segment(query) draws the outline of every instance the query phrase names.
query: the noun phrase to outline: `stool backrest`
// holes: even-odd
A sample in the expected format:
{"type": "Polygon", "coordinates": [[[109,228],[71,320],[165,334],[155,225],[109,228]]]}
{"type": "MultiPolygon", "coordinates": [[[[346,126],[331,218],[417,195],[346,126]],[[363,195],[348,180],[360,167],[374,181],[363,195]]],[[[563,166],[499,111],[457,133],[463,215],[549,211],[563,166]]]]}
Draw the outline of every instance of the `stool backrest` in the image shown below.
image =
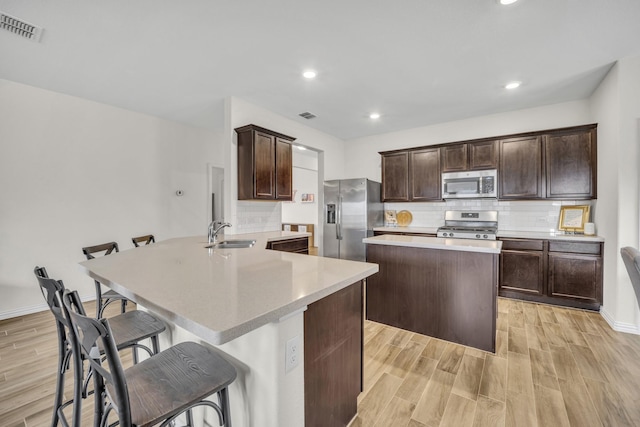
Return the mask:
{"type": "Polygon", "coordinates": [[[151,235],[146,235],[132,238],[132,241],[135,247],[139,247],[140,245],[141,244],[148,245],[152,243],[155,243],[155,239],[153,235],[149,234],[151,235]]]}
{"type": "Polygon", "coordinates": [[[82,251],[88,260],[95,258],[95,254],[99,254],[101,251],[105,253],[101,255],[108,255],[115,251],[115,252],[119,252],[118,244],[115,242],[106,243],[82,248],[82,251]]]}
{"type": "Polygon", "coordinates": [[[76,291],[71,292],[67,290],[61,295],[57,294],[65,315],[72,326],[73,331],[70,335],[73,345],[77,345],[83,355],[89,362],[94,371],[94,384],[96,388],[96,393],[101,393],[108,385],[110,401],[119,416],[120,426],[125,427],[131,427],[131,416],[128,391],[122,365],[113,335],[107,319],[93,319],[79,312],[77,308],[81,305],[80,299],[76,291]],[[100,349],[104,352],[102,356],[100,349]]]}
{"type": "Polygon", "coordinates": [[[56,292],[63,292],[65,289],[63,282],[49,278],[49,277],[45,268],[36,266],[34,269],[34,273],[38,281],[41,292],[55,318],[59,324],[68,327],[68,323],[55,296],[56,292]]]}
{"type": "Polygon", "coordinates": [[[639,306],[640,304],[640,251],[632,247],[622,247],[621,250],[621,255],[628,273],[634,289],[639,306]]]}

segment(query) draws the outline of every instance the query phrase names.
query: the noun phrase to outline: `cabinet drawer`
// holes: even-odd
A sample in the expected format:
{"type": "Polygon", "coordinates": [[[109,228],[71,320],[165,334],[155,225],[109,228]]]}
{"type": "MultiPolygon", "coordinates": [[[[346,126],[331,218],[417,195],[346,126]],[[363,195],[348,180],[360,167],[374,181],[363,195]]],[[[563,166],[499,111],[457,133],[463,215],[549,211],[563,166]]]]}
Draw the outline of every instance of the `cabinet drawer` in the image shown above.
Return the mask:
{"type": "Polygon", "coordinates": [[[503,242],[502,249],[505,250],[523,250],[542,251],[544,248],[544,240],[536,240],[514,239],[499,239],[503,242]]]}
{"type": "Polygon", "coordinates": [[[549,241],[549,252],[579,253],[585,254],[600,255],[601,253],[601,244],[597,242],[589,242],[549,241]]]}
{"type": "Polygon", "coordinates": [[[301,238],[292,239],[270,242],[268,244],[266,248],[279,251],[291,252],[308,253],[308,237],[301,238]]]}

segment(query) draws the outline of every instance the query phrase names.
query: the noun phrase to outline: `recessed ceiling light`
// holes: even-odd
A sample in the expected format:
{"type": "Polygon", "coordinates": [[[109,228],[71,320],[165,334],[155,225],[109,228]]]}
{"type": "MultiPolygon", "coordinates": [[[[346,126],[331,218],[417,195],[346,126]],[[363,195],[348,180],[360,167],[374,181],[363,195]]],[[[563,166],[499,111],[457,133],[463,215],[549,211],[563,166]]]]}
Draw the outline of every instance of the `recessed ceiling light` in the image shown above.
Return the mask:
{"type": "Polygon", "coordinates": [[[369,115],[369,118],[373,119],[377,119],[380,118],[380,114],[374,112],[369,115]]]}
{"type": "Polygon", "coordinates": [[[306,70],[308,71],[303,72],[303,76],[308,79],[312,79],[316,77],[317,73],[315,71],[311,70],[306,70]]]}
{"type": "Polygon", "coordinates": [[[306,147],[300,145],[296,145],[297,149],[298,149],[302,151],[306,150],[306,147]]]}
{"type": "Polygon", "coordinates": [[[501,5],[509,5],[514,3],[519,0],[498,0],[501,5]]]}
{"type": "Polygon", "coordinates": [[[505,85],[505,88],[510,90],[518,88],[521,84],[521,82],[517,81],[512,81],[514,82],[510,82],[505,85]]]}

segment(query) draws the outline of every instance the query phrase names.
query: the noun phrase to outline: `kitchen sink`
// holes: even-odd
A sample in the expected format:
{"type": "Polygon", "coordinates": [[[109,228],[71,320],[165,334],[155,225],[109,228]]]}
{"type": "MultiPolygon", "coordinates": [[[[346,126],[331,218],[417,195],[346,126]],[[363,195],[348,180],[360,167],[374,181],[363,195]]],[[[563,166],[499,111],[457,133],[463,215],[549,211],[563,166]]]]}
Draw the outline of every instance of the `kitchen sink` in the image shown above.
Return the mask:
{"type": "Polygon", "coordinates": [[[253,246],[256,242],[256,240],[226,240],[206,245],[205,248],[231,249],[232,248],[249,248],[253,246]]]}

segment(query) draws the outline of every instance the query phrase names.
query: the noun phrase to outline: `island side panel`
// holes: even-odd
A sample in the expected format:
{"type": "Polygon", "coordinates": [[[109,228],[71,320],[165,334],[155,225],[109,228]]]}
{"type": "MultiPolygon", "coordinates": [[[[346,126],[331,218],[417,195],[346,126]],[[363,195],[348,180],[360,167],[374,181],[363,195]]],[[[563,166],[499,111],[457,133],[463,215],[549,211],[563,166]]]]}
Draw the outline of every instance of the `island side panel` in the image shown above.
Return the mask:
{"type": "Polygon", "coordinates": [[[309,305],[304,314],[305,415],[305,426],[340,427],[346,426],[357,413],[357,398],[362,389],[363,304],[363,286],[361,281],[309,305]]]}
{"type": "Polygon", "coordinates": [[[379,264],[379,273],[367,279],[367,319],[419,333],[488,351],[495,352],[495,340],[497,305],[497,286],[498,254],[370,244],[367,249],[367,261],[379,264]]]}

